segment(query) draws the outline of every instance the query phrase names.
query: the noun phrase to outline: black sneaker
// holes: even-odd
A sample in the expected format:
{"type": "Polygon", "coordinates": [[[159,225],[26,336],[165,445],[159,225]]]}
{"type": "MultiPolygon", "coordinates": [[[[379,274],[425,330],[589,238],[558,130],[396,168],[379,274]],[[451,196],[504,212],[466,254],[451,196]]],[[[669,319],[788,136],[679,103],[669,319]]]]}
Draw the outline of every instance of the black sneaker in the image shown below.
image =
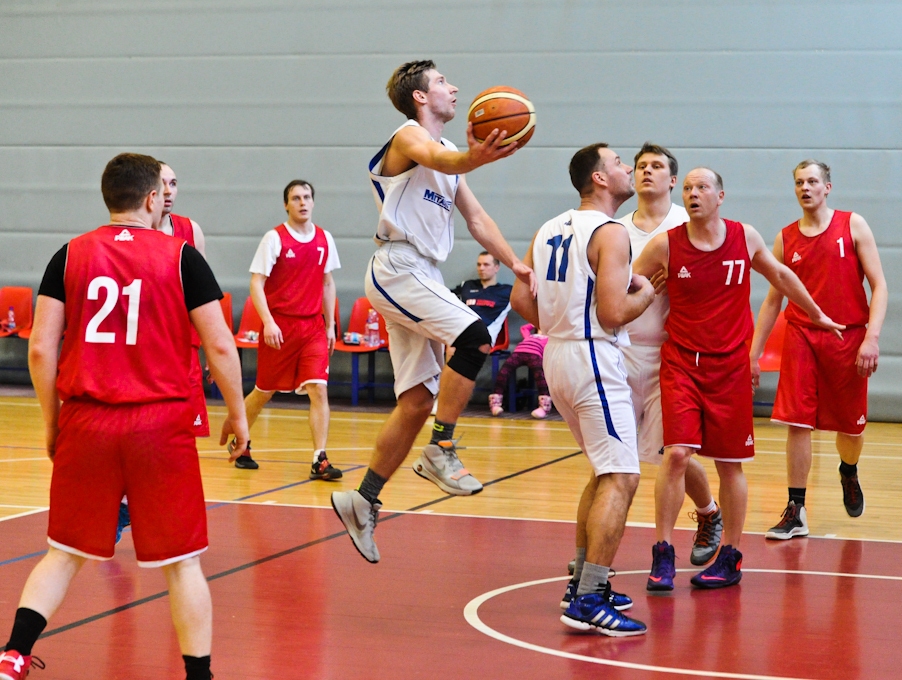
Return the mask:
{"type": "Polygon", "coordinates": [[[313,480],[318,480],[331,481],[339,479],[343,476],[342,472],[332,466],[327,457],[324,451],[319,454],[317,461],[312,464],[309,478],[313,480]]]}
{"type": "Polygon", "coordinates": [[[770,529],[765,534],[765,538],[772,539],[787,540],[798,536],[803,537],[808,535],[809,531],[807,523],[807,513],[804,505],[798,505],[793,501],[789,501],[778,524],[770,529]]]}
{"type": "MultiPolygon", "coordinates": [[[[248,441],[246,452],[237,458],[234,463],[235,467],[242,469],[248,469],[255,470],[259,468],[259,464],[253,460],[250,454],[251,449],[250,445],[250,441],[248,441]]],[[[233,439],[228,445],[228,450],[230,454],[233,452],[236,441],[233,439]]]]}
{"type": "Polygon", "coordinates": [[[857,474],[850,477],[846,477],[840,473],[840,478],[843,491],[843,501],[847,514],[852,517],[859,517],[863,512],[865,508],[865,503],[862,491],[859,483],[857,474]]]}

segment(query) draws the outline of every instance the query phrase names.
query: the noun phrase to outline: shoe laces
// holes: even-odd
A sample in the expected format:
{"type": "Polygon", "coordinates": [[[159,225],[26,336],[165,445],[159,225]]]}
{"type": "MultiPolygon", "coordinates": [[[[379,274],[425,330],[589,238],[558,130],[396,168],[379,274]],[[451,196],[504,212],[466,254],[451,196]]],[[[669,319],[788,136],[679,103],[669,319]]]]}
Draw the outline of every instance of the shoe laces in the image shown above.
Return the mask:
{"type": "Polygon", "coordinates": [[[717,510],[716,512],[707,515],[698,513],[697,511],[692,511],[688,514],[691,519],[698,524],[698,528],[695,534],[693,541],[696,545],[706,546],[710,546],[713,538],[714,528],[715,525],[713,520],[717,510]]]}
{"type": "Polygon", "coordinates": [[[457,454],[458,448],[465,451],[466,447],[458,447],[457,444],[463,436],[456,438],[458,439],[447,440],[438,443],[439,448],[441,449],[445,457],[446,463],[446,468],[452,472],[456,472],[460,470],[464,467],[457,454]],[[445,445],[447,441],[450,441],[450,446],[445,445]]]}
{"type": "Polygon", "coordinates": [[[779,527],[783,527],[796,522],[799,514],[800,506],[790,502],[785,508],[780,521],[777,526],[779,527]]]}
{"type": "Polygon", "coordinates": [[[857,475],[851,477],[847,477],[841,474],[840,474],[843,490],[848,499],[850,505],[857,505],[859,498],[859,491],[860,487],[857,483],[857,475]]]}

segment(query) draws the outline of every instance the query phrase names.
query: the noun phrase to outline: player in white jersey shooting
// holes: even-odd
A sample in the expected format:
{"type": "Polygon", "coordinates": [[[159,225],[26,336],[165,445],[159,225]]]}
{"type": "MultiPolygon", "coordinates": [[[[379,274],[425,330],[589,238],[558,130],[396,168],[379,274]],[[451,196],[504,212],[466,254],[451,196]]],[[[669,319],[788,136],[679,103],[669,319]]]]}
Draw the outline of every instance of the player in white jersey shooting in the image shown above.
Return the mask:
{"type": "Polygon", "coordinates": [[[362,556],[372,563],[381,559],[373,535],[381,503],[378,497],[385,483],[403,462],[430,413],[441,375],[441,389],[431,440],[414,465],[414,471],[451,495],[470,495],[482,491],[482,484],[463,466],[456,453],[453,435],[457,420],[471,396],[475,381],[492,345],[485,323],[444,285],[438,264],[446,259],[453,245],[453,208],[459,209],[472,236],[494,257],[510,268],[529,290],[535,291],[535,278],[531,269],[518,259],[497,227],[467,186],[464,173],[513,154],[518,144],[502,145],[506,135],[496,129],[480,144],[467,126],[468,150],[461,152],[440,134],[455,114],[457,88],[449,83],[430,60],[400,65],[386,86],[392,102],[408,119],[370,162],[370,175],[380,218],[374,239],[379,247],[367,268],[364,290],[373,307],[386,319],[398,404],[379,433],[367,472],[358,490],[332,493],[332,505],[362,556]],[[456,349],[443,369],[443,344],[456,349]]]}

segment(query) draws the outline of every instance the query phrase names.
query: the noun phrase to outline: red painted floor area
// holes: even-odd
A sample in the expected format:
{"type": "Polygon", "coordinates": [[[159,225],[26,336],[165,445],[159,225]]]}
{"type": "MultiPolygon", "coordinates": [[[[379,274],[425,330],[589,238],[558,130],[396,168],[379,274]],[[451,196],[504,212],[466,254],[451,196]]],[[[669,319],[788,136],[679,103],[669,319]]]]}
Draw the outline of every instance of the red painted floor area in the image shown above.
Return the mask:
{"type": "MultiPolygon", "coordinates": [[[[786,543],[767,542],[760,536],[746,536],[743,547],[745,575],[740,586],[719,591],[694,591],[687,583],[692,571],[679,572],[676,591],[664,596],[647,596],[644,589],[654,532],[629,527],[615,565],[620,572],[612,584],[637,600],[631,613],[649,625],[648,635],[624,640],[569,632],[558,620],[565,580],[512,590],[485,601],[477,612],[482,621],[500,634],[550,650],[591,659],[565,658],[504,643],[473,628],[463,617],[467,603],[486,592],[524,582],[561,576],[572,552],[572,524],[383,513],[376,535],[384,560],[371,566],[356,553],[331,510],[258,505],[219,505],[209,508],[211,546],[203,561],[214,598],[214,671],[218,680],[241,679],[349,678],[412,679],[717,677],[715,673],[737,674],[725,677],[885,678],[902,676],[902,649],[894,642],[902,623],[897,603],[902,601],[902,580],[840,577],[832,573],[898,577],[902,544],[798,538],[786,543]],[[638,665],[643,668],[597,665],[591,658],[638,665]]],[[[86,565],[35,651],[48,667],[31,675],[37,680],[127,678],[131,680],[184,677],[160,572],[137,569],[128,533],[115,561],[86,565]]],[[[39,557],[8,561],[45,548],[46,513],[0,523],[0,636],[7,636],[22,584],[39,557]]],[[[677,554],[687,556],[691,532],[680,533],[677,554]]],[[[685,558],[676,567],[689,569],[685,558]]]]}

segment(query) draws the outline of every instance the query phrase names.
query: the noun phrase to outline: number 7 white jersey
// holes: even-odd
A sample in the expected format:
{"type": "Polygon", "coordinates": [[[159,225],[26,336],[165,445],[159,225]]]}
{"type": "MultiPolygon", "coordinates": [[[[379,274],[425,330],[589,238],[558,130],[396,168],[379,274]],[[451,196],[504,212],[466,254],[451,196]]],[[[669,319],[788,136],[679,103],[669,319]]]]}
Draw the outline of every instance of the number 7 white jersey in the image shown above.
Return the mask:
{"type": "MultiPolygon", "coordinates": [[[[597,228],[615,220],[602,212],[589,210],[571,210],[543,224],[535,237],[532,254],[535,273],[538,281],[537,299],[541,331],[552,338],[571,340],[596,339],[628,346],[629,340],[625,328],[604,329],[598,321],[596,309],[595,275],[588,261],[588,244],[597,228]]],[[[623,283],[625,289],[630,285],[629,275],[623,283]]]]}

